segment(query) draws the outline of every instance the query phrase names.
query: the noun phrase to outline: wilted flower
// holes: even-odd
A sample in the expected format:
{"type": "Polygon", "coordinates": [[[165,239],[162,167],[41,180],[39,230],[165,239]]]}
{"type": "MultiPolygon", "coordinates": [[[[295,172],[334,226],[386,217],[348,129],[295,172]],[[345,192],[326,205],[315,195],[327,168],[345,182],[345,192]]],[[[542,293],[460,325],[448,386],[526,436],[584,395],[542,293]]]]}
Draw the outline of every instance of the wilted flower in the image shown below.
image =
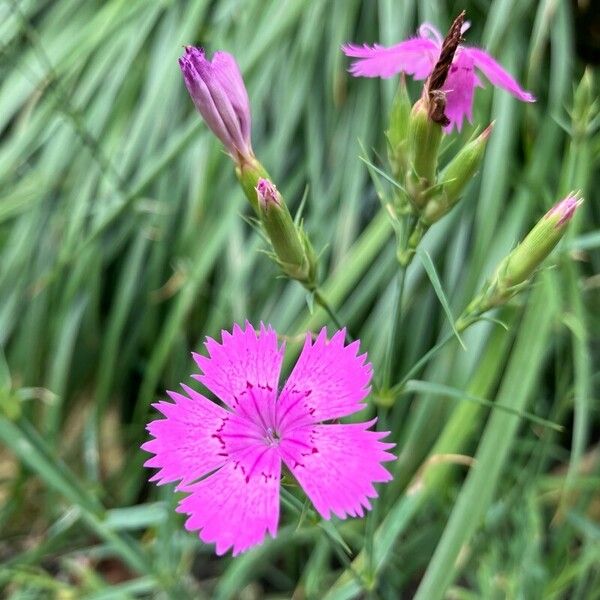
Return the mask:
{"type": "MultiPolygon", "coordinates": [[[[405,73],[418,80],[425,80],[431,75],[438,60],[444,39],[440,33],[433,25],[426,23],[420,26],[417,37],[403,41],[391,47],[346,44],[342,48],[346,55],[356,59],[349,69],[351,74],[356,76],[389,78],[398,73],[405,73]]],[[[465,116],[470,123],[472,119],[474,89],[483,85],[475,69],[479,70],[493,85],[503,88],[522,101],[529,102],[535,101],[534,96],[521,88],[516,80],[491,56],[483,50],[477,48],[459,45],[456,50],[446,78],[441,90],[445,95],[445,114],[450,122],[445,131],[450,131],[455,125],[460,132],[465,116]]],[[[469,26],[465,24],[463,31],[469,26]]]]}
{"type": "Polygon", "coordinates": [[[241,163],[250,162],[253,157],[251,142],[251,120],[248,96],[239,68],[233,56],[226,52],[220,51],[214,54],[212,61],[208,60],[203,49],[190,46],[186,46],[184,55],[178,60],[188,90],[196,107],[214,134],[220,139],[236,162],[241,163]]]}
{"type": "Polygon", "coordinates": [[[258,334],[248,322],[244,330],[235,325],[232,333],[222,331],[222,344],[209,338],[206,343],[209,356],[193,355],[203,374],[194,376],[226,406],[217,404],[183,384],[184,394],[168,392],[174,402],[160,402],[154,406],[167,418],[150,422],[148,429],[154,438],[143,445],[143,449],[155,455],[145,466],[160,468],[152,479],[161,484],[178,481],[177,489],[186,493],[177,510],[188,515],[186,529],[199,531],[200,538],[207,543],[215,542],[218,555],[232,548],[234,556],[262,542],[267,532],[275,537],[279,516],[279,493],[282,461],[294,476],[323,518],[361,516],[371,507],[369,499],[378,496],[372,483],[389,481],[392,475],[380,464],[395,457],[387,451],[394,445],[379,441],[388,434],[369,430],[375,421],[349,424],[324,423],[355,413],[363,408],[372,372],[365,354],[358,355],[358,341],[345,346],[345,331],[339,331],[328,341],[324,328],[314,343],[308,334],[301,354],[283,389],[277,392],[284,348],[279,347],[274,329],[262,325],[258,334]]]}

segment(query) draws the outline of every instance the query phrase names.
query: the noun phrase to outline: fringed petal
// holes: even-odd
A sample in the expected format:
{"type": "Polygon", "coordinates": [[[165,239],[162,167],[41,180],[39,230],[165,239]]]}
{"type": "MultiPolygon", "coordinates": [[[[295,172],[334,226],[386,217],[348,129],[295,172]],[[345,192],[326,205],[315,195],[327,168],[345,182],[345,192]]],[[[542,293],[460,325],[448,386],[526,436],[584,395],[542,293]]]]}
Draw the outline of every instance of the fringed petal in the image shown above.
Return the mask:
{"type": "Polygon", "coordinates": [[[472,121],[474,93],[474,89],[478,81],[474,72],[473,61],[469,54],[459,49],[450,68],[447,78],[442,89],[446,94],[446,102],[445,113],[451,123],[445,129],[448,133],[455,125],[458,131],[461,131],[465,116],[470,123],[472,121]]]}
{"type": "Polygon", "coordinates": [[[371,506],[369,499],[378,497],[373,483],[390,481],[393,477],[380,463],[396,459],[388,450],[395,445],[379,441],[389,433],[367,430],[375,421],[364,423],[350,424],[316,425],[312,427],[298,428],[282,440],[280,449],[283,460],[323,518],[329,519],[332,513],[343,520],[347,516],[363,516],[365,509],[369,510],[371,506]]]}
{"type": "Polygon", "coordinates": [[[156,455],[145,462],[145,466],[160,469],[151,479],[160,485],[171,482],[180,481],[186,483],[204,476],[224,464],[226,457],[222,452],[221,446],[215,434],[221,428],[229,413],[197,392],[186,386],[182,386],[187,395],[174,392],[168,392],[173,402],[159,402],[153,406],[167,418],[153,421],[146,427],[154,439],[143,444],[141,449],[156,455]]]}
{"type": "Polygon", "coordinates": [[[473,62],[475,67],[479,69],[492,84],[496,86],[504,89],[520,100],[527,102],[534,102],[536,99],[534,95],[520,87],[517,81],[490,55],[486,52],[480,49],[471,47],[464,47],[463,52],[467,54],[473,62]]]}
{"type": "Polygon", "coordinates": [[[270,326],[266,327],[262,323],[258,335],[250,323],[246,322],[245,330],[235,324],[232,334],[223,330],[221,344],[211,338],[207,338],[206,347],[209,353],[208,357],[194,353],[194,358],[203,374],[193,376],[230,407],[234,408],[237,403],[237,397],[251,387],[260,387],[276,394],[283,356],[283,347],[279,350],[275,331],[270,326]]]}
{"type": "Polygon", "coordinates": [[[366,45],[360,46],[349,44],[342,46],[342,50],[347,56],[359,59],[352,62],[349,72],[354,76],[389,78],[401,72],[408,74],[419,80],[427,78],[433,69],[438,58],[440,49],[437,43],[427,38],[418,37],[407,40],[388,48],[378,45],[370,46],[366,45]]]}
{"type": "Polygon", "coordinates": [[[314,344],[309,333],[301,354],[280,395],[277,408],[277,424],[284,431],[291,426],[303,424],[309,414],[313,423],[345,416],[363,409],[363,401],[370,391],[369,384],[372,374],[371,364],[367,362],[366,354],[358,355],[359,345],[358,340],[345,346],[345,330],[338,331],[331,340],[327,339],[326,329],[323,328],[314,344]]]}
{"type": "Polygon", "coordinates": [[[190,494],[180,502],[177,511],[188,515],[185,525],[187,530],[194,531],[199,530],[199,538],[206,543],[216,543],[216,553],[221,556],[231,548],[234,556],[262,542],[268,532],[272,537],[276,535],[279,516],[279,494],[281,462],[277,451],[266,448],[260,450],[255,447],[245,458],[255,466],[250,474],[239,462],[230,462],[211,476],[182,489],[190,494]]]}

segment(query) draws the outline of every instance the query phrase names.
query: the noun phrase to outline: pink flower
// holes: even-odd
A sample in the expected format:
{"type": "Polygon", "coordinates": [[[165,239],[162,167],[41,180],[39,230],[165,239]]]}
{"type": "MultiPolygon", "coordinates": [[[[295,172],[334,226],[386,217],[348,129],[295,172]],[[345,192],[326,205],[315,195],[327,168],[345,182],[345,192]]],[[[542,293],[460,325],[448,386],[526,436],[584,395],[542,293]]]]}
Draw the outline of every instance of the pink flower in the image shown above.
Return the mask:
{"type": "Polygon", "coordinates": [[[257,196],[259,204],[263,209],[269,206],[281,206],[282,202],[282,199],[275,185],[269,180],[264,178],[260,178],[256,187],[257,196]]]}
{"type": "Polygon", "coordinates": [[[371,509],[369,499],[378,496],[372,483],[390,481],[391,475],[380,463],[395,459],[388,451],[394,445],[379,441],[388,434],[369,430],[376,420],[354,424],[324,423],[355,413],[363,408],[372,372],[365,355],[358,355],[358,341],[345,346],[345,331],[338,331],[329,341],[324,328],[314,343],[308,333],[302,352],[283,389],[277,392],[284,348],[279,348],[275,331],[262,325],[258,334],[248,322],[244,330],[235,324],[232,333],[222,331],[222,344],[208,337],[206,344],[209,356],[193,355],[203,374],[193,376],[226,405],[222,407],[182,383],[185,394],[168,392],[173,402],[159,402],[154,406],[167,418],[151,422],[147,428],[154,438],[141,447],[154,455],[144,465],[160,469],[152,479],[160,484],[178,481],[177,489],[188,494],[180,503],[177,511],[187,514],[186,529],[199,531],[200,539],[207,543],[215,542],[217,554],[221,555],[231,548],[236,555],[262,542],[267,532],[275,537],[279,516],[279,491],[282,462],[287,466],[323,518],[364,515],[364,509],[371,509]]]}
{"type": "MultiPolygon", "coordinates": [[[[353,62],[349,70],[352,75],[356,76],[389,78],[401,72],[411,75],[414,79],[421,80],[427,79],[432,72],[440,55],[443,38],[436,28],[429,24],[423,24],[419,29],[418,37],[406,40],[388,48],[377,45],[371,47],[367,45],[359,46],[351,44],[343,45],[342,50],[347,56],[358,59],[353,62]]],[[[450,119],[450,124],[446,129],[447,133],[455,125],[460,132],[465,116],[472,123],[474,88],[483,86],[475,69],[479,70],[493,85],[503,88],[520,100],[527,102],[535,101],[534,96],[521,88],[516,80],[493,58],[486,51],[476,48],[459,45],[454,56],[447,78],[442,88],[446,95],[445,115],[450,119]]]]}
{"type": "Polygon", "coordinates": [[[215,52],[212,62],[206,59],[204,49],[187,46],[184,55],[178,60],[188,90],[196,107],[213,133],[220,139],[234,159],[248,161],[253,155],[250,138],[251,128],[251,119],[248,95],[238,66],[233,56],[226,52],[215,52]]]}

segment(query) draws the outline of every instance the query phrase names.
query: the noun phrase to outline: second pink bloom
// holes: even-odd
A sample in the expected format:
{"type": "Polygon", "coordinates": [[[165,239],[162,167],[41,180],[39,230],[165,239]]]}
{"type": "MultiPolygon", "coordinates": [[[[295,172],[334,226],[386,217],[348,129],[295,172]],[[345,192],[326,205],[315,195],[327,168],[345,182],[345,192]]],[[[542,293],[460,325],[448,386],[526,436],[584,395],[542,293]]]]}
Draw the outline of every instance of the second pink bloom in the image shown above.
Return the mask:
{"type": "MultiPolygon", "coordinates": [[[[390,47],[346,44],[342,49],[347,56],[357,59],[351,64],[350,73],[355,76],[388,78],[402,72],[407,74],[418,80],[424,80],[431,74],[440,54],[443,38],[435,27],[426,23],[419,28],[418,37],[412,38],[390,47]]],[[[472,118],[474,91],[476,87],[483,87],[476,70],[482,73],[493,85],[503,88],[520,100],[527,102],[535,102],[535,97],[529,92],[521,88],[517,81],[488,53],[478,48],[460,45],[456,52],[446,80],[442,89],[446,94],[446,115],[450,120],[450,125],[446,128],[448,132],[455,126],[460,132],[465,116],[470,123],[472,118]]]]}

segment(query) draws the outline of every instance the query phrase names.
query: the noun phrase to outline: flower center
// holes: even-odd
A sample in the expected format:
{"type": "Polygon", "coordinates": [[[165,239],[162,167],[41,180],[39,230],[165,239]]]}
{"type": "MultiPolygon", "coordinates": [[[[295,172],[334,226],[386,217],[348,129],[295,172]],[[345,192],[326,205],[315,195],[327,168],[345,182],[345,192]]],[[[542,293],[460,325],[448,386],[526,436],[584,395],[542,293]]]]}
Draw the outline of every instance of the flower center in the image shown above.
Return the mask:
{"type": "Polygon", "coordinates": [[[272,427],[267,427],[265,431],[265,440],[268,446],[275,447],[279,445],[281,439],[279,433],[272,427]]]}

